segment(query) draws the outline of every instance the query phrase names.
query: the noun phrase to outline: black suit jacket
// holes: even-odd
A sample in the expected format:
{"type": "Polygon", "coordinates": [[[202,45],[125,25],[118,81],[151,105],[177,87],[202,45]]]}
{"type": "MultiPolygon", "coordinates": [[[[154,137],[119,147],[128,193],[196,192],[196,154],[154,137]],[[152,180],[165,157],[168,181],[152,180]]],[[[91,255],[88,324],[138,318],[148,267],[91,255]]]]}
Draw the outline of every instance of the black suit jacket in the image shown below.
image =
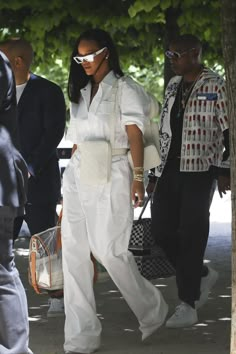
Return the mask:
{"type": "Polygon", "coordinates": [[[60,87],[50,81],[36,75],[31,74],[26,86],[22,94],[18,103],[18,119],[20,142],[20,149],[23,156],[28,165],[28,169],[31,175],[28,184],[28,202],[34,204],[40,205],[57,202],[60,196],[60,174],[56,149],[64,134],[66,111],[64,96],[60,87]]]}
{"type": "Polygon", "coordinates": [[[17,135],[16,97],[15,92],[15,83],[13,74],[7,57],[0,51],[0,207],[11,207],[16,208],[23,212],[23,208],[26,201],[26,189],[28,177],[27,167],[24,160],[19,152],[16,148],[18,146],[17,135]]]}

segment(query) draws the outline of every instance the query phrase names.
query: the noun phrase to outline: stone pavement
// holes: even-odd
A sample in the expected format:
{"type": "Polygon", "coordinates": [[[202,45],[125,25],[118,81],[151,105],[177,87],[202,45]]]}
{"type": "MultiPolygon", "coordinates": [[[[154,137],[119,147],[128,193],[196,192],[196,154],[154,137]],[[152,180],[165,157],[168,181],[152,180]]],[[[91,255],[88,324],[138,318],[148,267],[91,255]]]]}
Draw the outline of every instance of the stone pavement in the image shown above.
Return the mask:
{"type": "MultiPolygon", "coordinates": [[[[141,343],[141,335],[138,329],[138,323],[117,289],[106,273],[102,273],[95,287],[97,306],[97,312],[103,326],[102,345],[99,354],[230,354],[230,335],[231,299],[231,261],[230,256],[231,248],[230,222],[228,217],[222,217],[222,210],[225,212],[229,205],[223,204],[217,204],[217,211],[221,210],[220,214],[215,214],[211,224],[211,231],[205,260],[219,272],[219,279],[210,295],[208,303],[198,311],[199,323],[190,328],[180,329],[168,329],[164,326],[154,333],[145,343],[141,343]]],[[[28,283],[27,277],[28,257],[28,246],[29,238],[20,237],[16,244],[16,260],[28,297],[30,329],[30,346],[35,354],[64,354],[63,349],[64,333],[63,335],[64,318],[53,318],[47,319],[48,301],[48,295],[36,295],[28,283]]],[[[169,305],[169,316],[178,303],[175,285],[175,277],[165,279],[159,279],[153,282],[162,292],[169,305]]]]}

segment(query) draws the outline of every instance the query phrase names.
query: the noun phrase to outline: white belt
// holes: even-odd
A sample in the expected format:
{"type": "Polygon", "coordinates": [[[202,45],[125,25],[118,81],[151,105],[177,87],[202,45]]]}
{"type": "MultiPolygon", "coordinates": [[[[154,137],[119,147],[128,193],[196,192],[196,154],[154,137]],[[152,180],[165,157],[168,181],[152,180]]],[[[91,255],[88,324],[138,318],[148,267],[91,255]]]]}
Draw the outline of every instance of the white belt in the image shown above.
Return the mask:
{"type": "Polygon", "coordinates": [[[129,149],[123,148],[115,148],[117,149],[112,149],[112,156],[125,155],[127,154],[128,150],[129,149]]]}
{"type": "MultiPolygon", "coordinates": [[[[116,149],[112,149],[112,156],[126,155],[128,153],[129,149],[125,148],[114,148],[116,149]]],[[[81,146],[77,145],[77,151],[80,151],[80,147],[81,146]]]]}

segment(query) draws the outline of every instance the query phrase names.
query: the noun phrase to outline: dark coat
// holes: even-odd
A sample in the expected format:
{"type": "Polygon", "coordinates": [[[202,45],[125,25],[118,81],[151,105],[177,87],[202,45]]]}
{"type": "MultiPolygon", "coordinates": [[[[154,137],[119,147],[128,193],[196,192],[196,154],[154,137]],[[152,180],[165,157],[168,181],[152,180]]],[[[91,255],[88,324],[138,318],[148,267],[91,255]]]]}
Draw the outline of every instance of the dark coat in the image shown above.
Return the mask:
{"type": "Polygon", "coordinates": [[[24,160],[19,152],[16,148],[18,146],[17,133],[16,99],[15,90],[15,83],[13,74],[7,57],[0,51],[0,207],[7,206],[22,209],[26,201],[26,189],[28,178],[28,174],[27,167],[24,160]]]}
{"type": "Polygon", "coordinates": [[[18,103],[18,120],[20,140],[20,150],[24,158],[27,163],[30,174],[28,190],[28,202],[40,205],[57,202],[60,196],[60,190],[61,186],[60,179],[60,174],[57,153],[57,147],[62,138],[64,133],[66,113],[65,101],[62,91],[59,86],[41,77],[31,74],[26,86],[22,94],[18,103]]]}

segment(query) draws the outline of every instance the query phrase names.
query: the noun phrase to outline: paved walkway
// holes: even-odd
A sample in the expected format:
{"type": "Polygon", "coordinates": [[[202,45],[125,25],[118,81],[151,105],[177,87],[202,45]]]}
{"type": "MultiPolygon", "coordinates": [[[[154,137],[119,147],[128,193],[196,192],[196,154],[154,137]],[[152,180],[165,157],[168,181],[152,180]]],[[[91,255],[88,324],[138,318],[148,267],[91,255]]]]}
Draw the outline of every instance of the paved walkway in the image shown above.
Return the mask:
{"type": "MultiPolygon", "coordinates": [[[[199,323],[191,328],[181,329],[168,329],[163,326],[146,343],[142,343],[137,321],[131,312],[115,286],[108,276],[102,275],[95,288],[98,315],[103,325],[102,346],[98,354],[106,354],[229,354],[231,303],[231,262],[230,258],[231,248],[230,221],[230,195],[222,201],[215,197],[212,206],[211,230],[208,247],[205,258],[207,262],[219,272],[220,277],[212,292],[207,305],[198,311],[199,323]]],[[[20,238],[16,244],[16,261],[27,293],[29,308],[30,332],[30,346],[35,354],[63,354],[63,343],[64,337],[63,332],[64,318],[47,319],[48,296],[35,294],[28,284],[27,277],[28,252],[27,247],[29,238],[20,238]]],[[[171,314],[178,302],[175,285],[175,277],[167,279],[160,279],[153,282],[162,292],[169,305],[171,314]]]]}

